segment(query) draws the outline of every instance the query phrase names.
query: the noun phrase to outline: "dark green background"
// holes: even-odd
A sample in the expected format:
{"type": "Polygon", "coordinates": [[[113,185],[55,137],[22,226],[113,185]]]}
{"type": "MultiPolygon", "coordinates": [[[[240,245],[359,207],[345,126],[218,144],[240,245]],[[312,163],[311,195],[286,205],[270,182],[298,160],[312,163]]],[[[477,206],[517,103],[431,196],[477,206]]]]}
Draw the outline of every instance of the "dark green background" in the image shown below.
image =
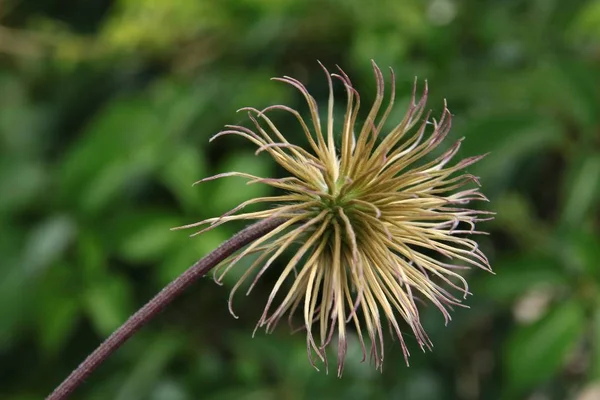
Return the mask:
{"type": "MultiPolygon", "coordinates": [[[[362,93],[363,105],[373,100],[374,88],[370,58],[384,68],[392,66],[398,76],[399,119],[415,76],[430,82],[430,106],[439,114],[444,97],[455,116],[451,138],[467,137],[458,156],[465,157],[491,151],[491,155],[467,171],[479,176],[498,218],[481,226],[493,234],[478,239],[497,275],[472,270],[468,275],[473,295],[445,328],[442,316],[431,307],[423,309],[423,320],[435,346],[433,353],[422,353],[408,334],[411,366],[406,368],[397,342],[388,341],[383,375],[360,361],[359,346],[351,342],[343,379],[313,370],[306,359],[304,334],[291,335],[284,323],[272,335],[252,334],[276,271],[267,277],[250,298],[236,297],[237,320],[228,314],[226,300],[238,269],[221,288],[205,278],[128,343],[88,380],[73,398],[133,400],[238,399],[576,399],[600,398],[590,392],[600,377],[600,1],[438,0],[377,1],[351,0],[228,0],[222,1],[162,0],[41,0],[35,1],[3,0],[0,9],[0,399],[40,399],[59,383],[96,345],[166,283],[245,224],[233,224],[192,239],[168,228],[217,215],[251,197],[268,194],[268,190],[233,178],[191,188],[191,183],[210,174],[234,170],[269,176],[281,173],[266,155],[254,156],[252,145],[230,136],[209,145],[207,140],[226,124],[246,121],[235,109],[245,106],[263,107],[275,103],[304,107],[296,92],[268,78],[288,74],[306,83],[317,99],[326,100],[326,82],[316,60],[331,68],[342,66],[362,93]]],[[[299,138],[296,126],[286,133],[292,141],[299,138]]]]}

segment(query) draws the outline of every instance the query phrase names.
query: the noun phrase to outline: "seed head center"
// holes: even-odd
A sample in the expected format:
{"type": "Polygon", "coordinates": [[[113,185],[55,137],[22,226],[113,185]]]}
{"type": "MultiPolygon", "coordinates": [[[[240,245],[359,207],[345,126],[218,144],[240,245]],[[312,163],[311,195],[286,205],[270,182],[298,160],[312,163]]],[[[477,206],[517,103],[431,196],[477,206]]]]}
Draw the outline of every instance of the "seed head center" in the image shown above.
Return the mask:
{"type": "Polygon", "coordinates": [[[335,219],[340,220],[340,210],[349,217],[352,213],[352,209],[354,208],[352,200],[357,196],[344,189],[345,181],[344,183],[340,178],[331,189],[327,190],[321,198],[322,204],[322,209],[326,209],[335,219]]]}

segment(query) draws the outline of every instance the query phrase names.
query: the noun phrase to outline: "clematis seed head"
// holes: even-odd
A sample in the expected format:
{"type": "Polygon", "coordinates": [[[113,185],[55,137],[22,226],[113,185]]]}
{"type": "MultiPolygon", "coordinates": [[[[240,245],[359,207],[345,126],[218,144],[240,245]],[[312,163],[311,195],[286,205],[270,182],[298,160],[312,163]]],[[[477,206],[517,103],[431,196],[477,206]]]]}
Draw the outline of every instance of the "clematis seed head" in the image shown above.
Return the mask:
{"type": "Polygon", "coordinates": [[[450,130],[452,117],[446,106],[437,121],[425,110],[428,91],[426,84],[420,97],[415,82],[409,106],[403,118],[391,129],[385,129],[395,101],[395,79],[392,69],[390,95],[384,107],[384,77],[377,65],[372,63],[378,91],[364,122],[359,123],[360,96],[342,69],[332,74],[323,67],[329,89],[326,121],[321,121],[317,102],[300,81],[290,77],[273,78],[297,89],[308,103],[309,113],[305,115],[285,105],[274,105],[264,109],[244,108],[253,127],[228,126],[212,138],[228,135],[240,136],[257,145],[257,154],[266,153],[289,174],[282,178],[259,177],[241,172],[226,172],[199,181],[235,176],[247,179],[249,184],[263,183],[281,191],[279,195],[250,199],[221,216],[181,227],[188,228],[208,225],[197,234],[235,220],[281,219],[279,226],[221,264],[215,273],[217,283],[243,258],[251,254],[259,255],[231,290],[229,310],[235,316],[232,305],[234,293],[245,283],[249,281],[248,295],[265,272],[286,252],[285,263],[271,291],[257,326],[271,332],[283,316],[302,315],[309,361],[316,367],[317,358],[327,366],[326,348],[337,340],[337,372],[342,374],[349,335],[357,335],[365,361],[368,357],[378,369],[382,368],[384,356],[383,324],[387,324],[399,341],[407,363],[409,354],[404,338],[408,330],[422,349],[431,349],[432,345],[420,321],[420,303],[436,305],[447,323],[451,319],[450,310],[470,294],[467,282],[458,272],[472,266],[491,271],[486,257],[469,235],[485,233],[476,230],[475,223],[491,218],[491,212],[466,208],[471,201],[488,200],[480,191],[477,177],[460,172],[484,157],[479,155],[451,163],[461,144],[461,139],[435,158],[431,154],[444,140],[450,130]],[[268,116],[276,111],[292,114],[309,143],[305,148],[289,142],[280,128],[268,116]],[[334,80],[341,84],[346,94],[346,106],[341,128],[334,131],[334,80]],[[262,211],[242,212],[246,206],[266,202],[268,207],[262,211]]]}

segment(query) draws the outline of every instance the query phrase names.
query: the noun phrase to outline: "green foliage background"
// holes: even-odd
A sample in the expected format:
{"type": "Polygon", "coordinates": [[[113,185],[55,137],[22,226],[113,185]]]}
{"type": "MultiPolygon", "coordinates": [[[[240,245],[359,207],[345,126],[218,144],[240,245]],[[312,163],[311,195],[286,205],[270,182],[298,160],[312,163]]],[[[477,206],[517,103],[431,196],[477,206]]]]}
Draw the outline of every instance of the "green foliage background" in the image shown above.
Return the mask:
{"type": "MultiPolygon", "coordinates": [[[[343,379],[313,370],[307,361],[303,334],[290,335],[285,323],[271,335],[253,331],[273,278],[268,276],[251,298],[237,297],[238,321],[228,314],[226,301],[235,273],[221,288],[205,278],[115,354],[73,397],[82,399],[155,400],[218,399],[534,399],[600,399],[600,69],[600,1],[582,0],[416,0],[367,2],[363,0],[85,0],[3,0],[0,11],[0,399],[39,399],[51,391],[95,346],[165,284],[244,225],[225,226],[193,239],[169,228],[220,214],[245,199],[269,193],[262,187],[245,185],[234,178],[191,187],[192,182],[214,173],[238,170],[264,175],[279,174],[267,156],[254,157],[252,145],[231,137],[208,145],[208,139],[226,124],[245,121],[235,110],[250,105],[260,108],[275,103],[303,106],[297,93],[268,78],[288,74],[305,82],[319,100],[326,97],[326,84],[316,60],[331,68],[340,64],[362,92],[365,105],[374,97],[370,59],[396,70],[400,103],[406,102],[414,76],[429,80],[431,107],[438,113],[445,97],[454,115],[452,138],[466,137],[461,157],[492,151],[486,159],[468,171],[480,177],[497,218],[484,226],[493,234],[480,240],[497,275],[471,270],[470,309],[458,309],[447,328],[440,314],[426,307],[423,317],[435,346],[433,353],[421,353],[409,336],[412,366],[406,368],[398,344],[388,341],[383,374],[360,362],[357,345],[351,345],[343,379]]],[[[290,127],[292,141],[299,134],[290,127]]]]}

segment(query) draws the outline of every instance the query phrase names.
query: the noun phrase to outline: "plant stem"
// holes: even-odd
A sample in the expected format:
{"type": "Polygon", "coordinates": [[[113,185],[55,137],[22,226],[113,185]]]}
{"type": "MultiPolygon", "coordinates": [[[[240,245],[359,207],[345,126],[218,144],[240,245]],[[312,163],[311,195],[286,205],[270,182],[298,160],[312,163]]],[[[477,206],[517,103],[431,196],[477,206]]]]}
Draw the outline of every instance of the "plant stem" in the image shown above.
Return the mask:
{"type": "Polygon", "coordinates": [[[113,333],[92,353],[48,396],[45,400],[64,400],[107,358],[144,325],[155,317],[160,311],[181,294],[199,278],[203,276],[210,270],[233,253],[272,230],[284,221],[280,219],[267,219],[247,227],[222,244],[212,252],[197,262],[165,287],[153,298],[141,308],[113,333]]]}

